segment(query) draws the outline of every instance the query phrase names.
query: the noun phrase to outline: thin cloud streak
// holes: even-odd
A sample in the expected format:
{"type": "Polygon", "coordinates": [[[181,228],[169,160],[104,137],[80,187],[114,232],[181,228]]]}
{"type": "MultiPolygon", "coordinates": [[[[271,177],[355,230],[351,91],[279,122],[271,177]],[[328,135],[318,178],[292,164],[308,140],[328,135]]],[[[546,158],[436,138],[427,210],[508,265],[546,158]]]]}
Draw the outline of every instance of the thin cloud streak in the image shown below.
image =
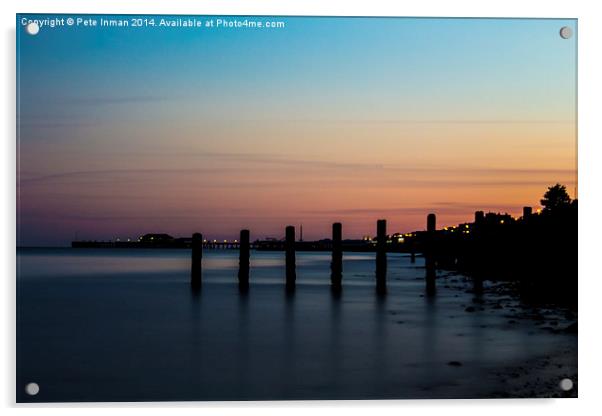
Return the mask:
{"type": "Polygon", "coordinates": [[[91,106],[95,107],[100,106],[119,104],[135,104],[157,102],[165,101],[171,98],[166,96],[142,95],[130,95],[132,96],[110,97],[67,97],[59,101],[59,103],[71,105],[78,105],[91,106]]]}
{"type": "MultiPolygon", "coordinates": [[[[385,165],[354,163],[343,163],[327,161],[318,161],[269,157],[243,154],[219,154],[203,153],[198,156],[208,158],[214,161],[223,160],[261,164],[267,165],[287,166],[290,172],[292,166],[297,168],[304,167],[315,169],[336,170],[345,171],[363,169],[373,171],[411,174],[415,175],[424,174],[439,174],[444,176],[453,175],[457,177],[465,175],[475,176],[496,175],[520,175],[573,176],[577,173],[575,169],[558,169],[536,168],[530,169],[467,167],[462,168],[452,167],[393,167],[385,165]]],[[[210,168],[153,168],[151,169],[119,169],[85,170],[72,171],[29,177],[27,172],[21,172],[18,181],[21,185],[42,182],[60,182],[60,180],[105,178],[114,175],[143,175],[213,174],[220,173],[220,169],[210,168]]],[[[430,180],[402,179],[394,181],[381,178],[381,184],[432,184],[465,184],[509,186],[522,184],[529,185],[546,184],[547,180],[503,180],[494,181],[430,180]]],[[[229,167],[225,170],[230,173],[244,173],[249,170],[242,165],[235,168],[229,167]]],[[[261,170],[262,166],[254,167],[254,171],[261,170]]],[[[241,180],[241,184],[248,183],[241,180]]],[[[264,182],[261,185],[270,185],[264,182]]],[[[338,178],[330,178],[331,181],[338,178]]]]}
{"type": "MultiPolygon", "coordinates": [[[[552,119],[548,120],[526,119],[521,120],[511,119],[428,119],[424,120],[418,119],[378,119],[366,120],[352,119],[338,120],[334,119],[330,120],[324,119],[290,119],[289,122],[294,123],[344,124],[398,124],[428,125],[431,124],[435,125],[466,124],[492,124],[497,125],[520,124],[550,124],[554,125],[559,124],[575,124],[575,120],[562,120],[552,119]]],[[[260,122],[281,121],[283,120],[252,120],[260,122]]]]}

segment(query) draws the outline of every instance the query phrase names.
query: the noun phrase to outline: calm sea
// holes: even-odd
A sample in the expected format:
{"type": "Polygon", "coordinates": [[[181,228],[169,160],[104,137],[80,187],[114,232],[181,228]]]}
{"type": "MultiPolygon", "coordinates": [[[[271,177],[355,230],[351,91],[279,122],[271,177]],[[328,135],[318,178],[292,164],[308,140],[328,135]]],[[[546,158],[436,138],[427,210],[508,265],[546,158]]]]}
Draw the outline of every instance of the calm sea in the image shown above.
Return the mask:
{"type": "MultiPolygon", "coordinates": [[[[192,292],[189,283],[190,255],[189,250],[21,249],[17,250],[17,401],[112,401],[429,398],[485,397],[503,388],[497,375],[500,370],[574,345],[576,338],[550,333],[528,319],[510,320],[508,308],[499,309],[499,296],[485,292],[481,297],[470,292],[470,282],[460,276],[439,276],[436,296],[425,296],[423,259],[412,264],[406,255],[389,254],[387,296],[376,296],[373,253],[344,253],[343,293],[334,297],[329,288],[330,253],[297,253],[297,291],[287,296],[284,286],[284,252],[251,252],[251,288],[247,295],[239,294],[237,284],[238,251],[206,249],[203,260],[203,286],[200,292],[192,292]],[[24,386],[31,381],[40,384],[38,396],[26,396],[24,386]],[[465,312],[470,305],[475,305],[474,312],[465,312]]],[[[506,304],[520,309],[519,301],[506,299],[506,304]]]]}

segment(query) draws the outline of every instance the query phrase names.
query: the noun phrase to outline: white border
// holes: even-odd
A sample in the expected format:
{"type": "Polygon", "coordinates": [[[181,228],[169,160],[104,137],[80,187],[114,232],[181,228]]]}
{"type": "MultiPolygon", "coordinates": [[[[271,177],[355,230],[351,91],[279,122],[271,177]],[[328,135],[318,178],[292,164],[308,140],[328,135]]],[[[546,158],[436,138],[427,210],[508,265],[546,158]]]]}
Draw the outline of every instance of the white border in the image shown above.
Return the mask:
{"type": "Polygon", "coordinates": [[[266,0],[195,1],[175,0],[156,2],[133,0],[76,1],[62,0],[22,0],[13,2],[1,1],[3,30],[1,79],[4,96],[0,103],[4,135],[1,148],[2,162],[0,234],[1,262],[5,272],[2,278],[1,319],[3,340],[0,344],[1,354],[0,403],[11,411],[32,412],[41,407],[49,414],[81,412],[78,408],[84,407],[86,412],[104,414],[110,408],[123,408],[146,415],[163,414],[166,407],[174,408],[168,411],[196,412],[200,406],[213,414],[229,414],[243,410],[250,415],[283,414],[303,414],[308,411],[325,414],[343,410],[348,415],[364,415],[369,411],[397,415],[402,412],[454,415],[506,415],[510,412],[544,412],[550,415],[565,415],[570,412],[589,414],[599,407],[600,347],[599,322],[602,273],[597,265],[600,222],[595,217],[602,204],[600,195],[601,161],[601,84],[602,70],[600,48],[602,33],[601,15],[597,13],[595,1],[555,0],[542,1],[508,0],[503,1],[423,0],[404,2],[337,0],[304,1],[266,0]],[[580,249],[579,270],[580,289],[579,296],[579,400],[482,400],[310,402],[178,403],[27,405],[15,405],[14,375],[15,241],[15,18],[16,12],[80,13],[201,14],[396,16],[536,17],[579,18],[579,190],[580,198],[579,245],[580,249]]]}

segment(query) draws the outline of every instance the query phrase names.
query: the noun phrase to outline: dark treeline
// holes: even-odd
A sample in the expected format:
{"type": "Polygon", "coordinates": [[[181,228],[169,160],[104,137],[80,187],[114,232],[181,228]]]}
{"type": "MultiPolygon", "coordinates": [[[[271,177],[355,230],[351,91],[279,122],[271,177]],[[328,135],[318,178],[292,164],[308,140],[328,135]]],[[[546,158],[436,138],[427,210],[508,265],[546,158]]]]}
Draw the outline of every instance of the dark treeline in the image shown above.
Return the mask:
{"type": "MultiPolygon", "coordinates": [[[[458,270],[471,276],[474,280],[476,289],[483,280],[507,280],[519,283],[521,295],[532,301],[547,301],[572,305],[577,305],[577,270],[578,245],[577,236],[578,207],[577,200],[571,201],[564,186],[558,184],[549,188],[541,202],[543,209],[538,213],[533,213],[530,207],[525,207],[522,217],[515,219],[506,214],[498,214],[477,212],[473,223],[436,231],[432,249],[434,254],[437,268],[458,270]]],[[[420,246],[426,243],[419,233],[415,243],[420,246]]]]}

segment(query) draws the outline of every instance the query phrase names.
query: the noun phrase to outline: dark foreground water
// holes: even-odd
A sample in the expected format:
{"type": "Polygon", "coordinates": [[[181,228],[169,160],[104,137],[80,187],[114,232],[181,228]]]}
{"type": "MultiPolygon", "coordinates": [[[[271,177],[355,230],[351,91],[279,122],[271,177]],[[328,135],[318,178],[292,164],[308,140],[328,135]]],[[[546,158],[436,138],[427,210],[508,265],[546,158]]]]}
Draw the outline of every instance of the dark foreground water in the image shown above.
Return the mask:
{"type": "MultiPolygon", "coordinates": [[[[23,249],[18,251],[17,354],[17,401],[111,401],[429,398],[465,398],[531,394],[521,386],[509,385],[505,378],[519,378],[518,369],[543,360],[543,369],[531,368],[529,374],[540,370],[546,384],[556,387],[563,370],[576,372],[576,336],[555,329],[567,323],[561,316],[536,320],[512,297],[487,291],[481,296],[470,292],[469,282],[460,276],[439,276],[436,296],[425,296],[423,259],[412,265],[405,255],[389,255],[388,293],[384,298],[375,294],[374,254],[344,253],[344,289],[339,298],[332,295],[329,286],[330,253],[297,253],[297,290],[293,296],[285,295],[283,252],[251,253],[251,287],[247,296],[239,295],[236,278],[238,261],[238,251],[205,251],[202,292],[192,293],[189,283],[189,250],[23,249]],[[38,396],[26,396],[24,386],[31,381],[41,385],[38,396]],[[553,363],[558,354],[564,354],[564,363],[553,363]]],[[[555,392],[537,391],[530,395],[550,396],[555,392]]]]}

